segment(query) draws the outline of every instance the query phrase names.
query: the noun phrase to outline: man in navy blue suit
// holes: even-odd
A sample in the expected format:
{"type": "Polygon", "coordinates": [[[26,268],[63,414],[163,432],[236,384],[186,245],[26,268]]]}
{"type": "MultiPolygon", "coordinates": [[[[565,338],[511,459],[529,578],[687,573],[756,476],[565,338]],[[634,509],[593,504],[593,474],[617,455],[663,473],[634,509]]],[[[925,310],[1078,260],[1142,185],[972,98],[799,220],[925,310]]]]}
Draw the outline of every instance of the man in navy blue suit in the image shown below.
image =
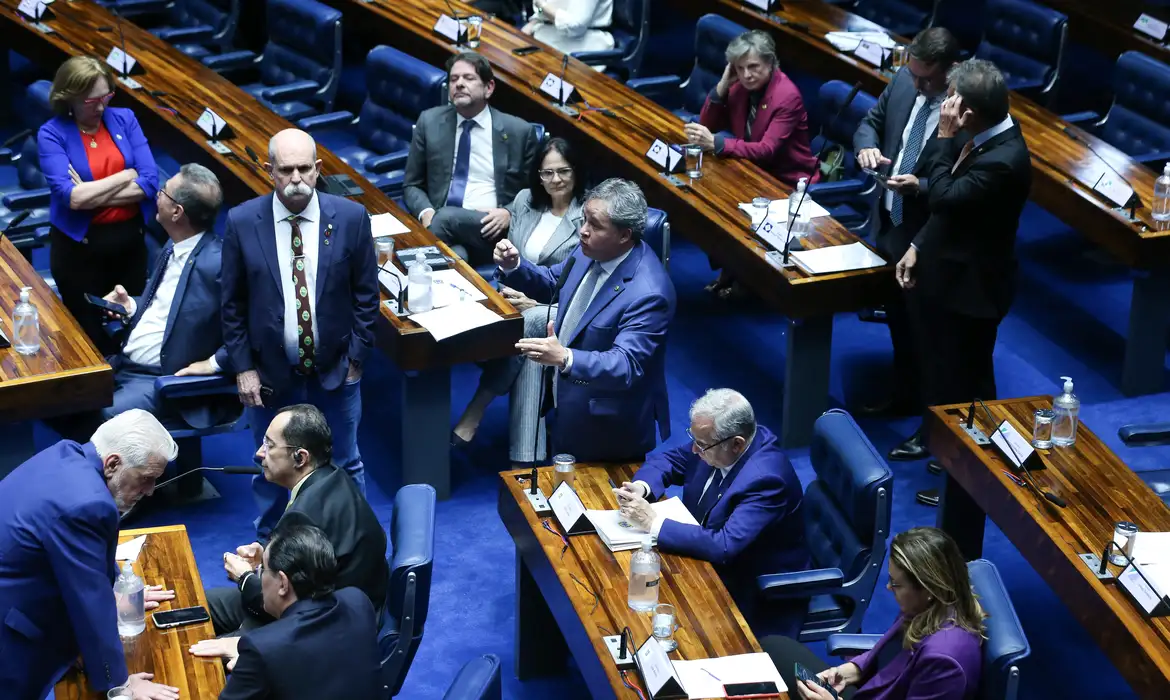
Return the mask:
{"type": "MultiPolygon", "coordinates": [[[[275,193],[253,199],[229,211],[223,251],[222,280],[224,339],[243,403],[248,406],[255,444],[260,444],[277,408],[294,403],[312,403],[324,413],[334,432],[334,462],[351,475],[364,494],[364,470],[356,438],[361,415],[360,381],[363,362],[373,343],[379,296],[369,216],[360,204],[315,190],[320,164],[311,135],[291,128],[272,137],[266,167],[275,183],[275,193]]],[[[256,475],[252,487],[261,513],[256,522],[258,537],[265,538],[284,511],[289,491],[256,475]]]]}
{"type": "Polygon", "coordinates": [[[655,535],[660,549],[711,562],[754,630],[796,636],[803,621],[808,601],[804,599],[766,608],[756,602],[756,577],[760,575],[805,570],[809,563],[802,512],[803,491],[798,477],[770,430],[757,424],[751,404],[738,392],[728,389],[712,389],[695,401],[690,410],[690,444],[650,456],[634,478],[615,491],[627,519],[655,535]],[[683,485],[682,501],[698,522],[698,526],[662,519],[648,506],[671,485],[683,485]]]}
{"type": "Polygon", "coordinates": [[[580,461],[638,462],[657,445],[656,425],[663,439],[670,437],[668,401],[664,367],[667,330],[675,310],[675,290],[661,263],[643,239],[648,208],[641,190],[632,182],[611,177],[592,190],[586,198],[579,247],[568,259],[551,267],[538,266],[523,258],[507,238],[498,242],[493,254],[507,284],[540,303],[559,302],[556,321],[549,324],[547,337],[521,339],[515,347],[539,364],[555,368],[551,392],[556,411],[552,436],[555,449],[573,454],[580,461]]]}
{"type": "MultiPolygon", "coordinates": [[[[120,513],[128,512],[142,497],[150,495],[166,464],[177,456],[177,446],[160,422],[149,413],[135,408],[100,425],[87,444],[64,440],[36,454],[0,482],[0,696],[14,700],[42,700],[80,653],[90,688],[101,693],[126,684],[134,700],[175,700],[179,689],[152,683],[150,673],[129,674],[117,626],[117,612],[112,587],[117,574],[115,559],[120,513]]],[[[147,609],[174,597],[173,593],[152,585],[146,590],[147,609]]]]}

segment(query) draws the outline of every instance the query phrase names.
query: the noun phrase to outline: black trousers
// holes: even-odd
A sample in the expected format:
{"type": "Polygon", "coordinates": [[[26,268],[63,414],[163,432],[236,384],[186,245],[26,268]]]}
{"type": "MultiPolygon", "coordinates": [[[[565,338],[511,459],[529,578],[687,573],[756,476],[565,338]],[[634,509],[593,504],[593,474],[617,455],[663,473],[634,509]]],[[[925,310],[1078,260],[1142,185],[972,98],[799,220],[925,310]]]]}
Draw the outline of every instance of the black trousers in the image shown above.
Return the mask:
{"type": "Polygon", "coordinates": [[[924,361],[922,378],[925,403],[929,406],[969,402],[975,398],[992,401],[996,397],[993,356],[1000,318],[979,318],[960,314],[939,304],[936,300],[922,297],[919,304],[923,324],[922,349],[924,361]]]}
{"type": "MultiPolygon", "coordinates": [[[[765,637],[759,640],[761,648],[769,655],[787,686],[790,698],[802,698],[795,689],[795,664],[799,663],[815,675],[837,664],[827,664],[803,644],[792,638],[778,635],[765,637]]],[[[854,694],[854,688],[847,688],[839,696],[847,700],[854,694]]]]}
{"type": "Polygon", "coordinates": [[[76,241],[54,227],[50,234],[50,268],[63,303],[102,354],[109,355],[118,352],[117,343],[105,333],[102,326],[105,320],[99,309],[88,304],[83,296],[87,293],[101,297],[112,291],[115,285],[121,284],[131,296],[141,295],[145,289],[147,256],[142,219],[137,216],[124,222],[91,226],[82,241],[76,241]]]}
{"type": "Polygon", "coordinates": [[[239,636],[243,633],[272,622],[273,618],[266,614],[260,615],[245,608],[242,601],[242,595],[238,588],[225,586],[205,589],[210,614],[216,636],[221,637],[239,636]]]}
{"type": "MultiPolygon", "coordinates": [[[[904,404],[919,410],[924,406],[920,379],[922,375],[921,358],[921,322],[916,289],[899,289],[886,304],[887,323],[891,338],[894,366],[894,385],[891,397],[895,403],[904,404]]],[[[876,240],[878,252],[892,265],[896,265],[906,252],[908,238],[893,230],[888,211],[879,203],[879,229],[876,240]]]]}

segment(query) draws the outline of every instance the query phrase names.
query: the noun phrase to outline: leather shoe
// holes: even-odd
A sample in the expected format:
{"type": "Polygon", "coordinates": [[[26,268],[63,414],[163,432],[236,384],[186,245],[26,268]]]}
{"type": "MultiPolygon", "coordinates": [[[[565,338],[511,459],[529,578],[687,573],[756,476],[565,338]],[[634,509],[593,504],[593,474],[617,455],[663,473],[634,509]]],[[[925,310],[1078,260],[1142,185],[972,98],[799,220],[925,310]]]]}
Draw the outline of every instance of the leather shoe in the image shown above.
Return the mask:
{"type": "Polygon", "coordinates": [[[855,416],[866,417],[886,417],[915,415],[920,413],[921,409],[914,406],[912,401],[898,398],[894,398],[877,403],[863,405],[853,411],[855,416]]]}
{"type": "Polygon", "coordinates": [[[877,308],[859,310],[857,313],[859,320],[865,322],[885,324],[888,323],[886,308],[879,307],[877,308]]]}
{"type": "Polygon", "coordinates": [[[917,502],[932,507],[938,507],[940,500],[940,493],[938,489],[928,489],[917,492],[915,497],[917,502]]]}
{"type": "Polygon", "coordinates": [[[928,472],[935,475],[941,475],[945,470],[942,464],[937,460],[931,459],[926,466],[928,472]]]}
{"type": "Polygon", "coordinates": [[[915,461],[929,457],[929,452],[924,444],[924,442],[921,432],[915,432],[912,436],[899,445],[889,451],[887,458],[892,461],[915,461]]]}

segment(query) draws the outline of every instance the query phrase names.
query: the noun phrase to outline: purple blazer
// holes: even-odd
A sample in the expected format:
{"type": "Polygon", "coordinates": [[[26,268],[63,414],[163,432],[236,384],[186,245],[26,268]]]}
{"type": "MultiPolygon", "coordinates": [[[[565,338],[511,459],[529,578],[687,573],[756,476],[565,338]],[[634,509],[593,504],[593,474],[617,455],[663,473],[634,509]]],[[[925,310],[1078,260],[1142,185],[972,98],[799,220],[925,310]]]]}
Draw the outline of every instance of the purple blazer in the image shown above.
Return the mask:
{"type": "Polygon", "coordinates": [[[864,681],[853,696],[855,700],[966,700],[976,697],[982,666],[981,637],[958,627],[946,627],[930,635],[909,650],[902,649],[880,670],[876,669],[876,663],[882,648],[887,643],[900,644],[900,638],[894,637],[905,619],[900,616],[873,649],[850,660],[859,667],[864,681]]]}
{"type": "MultiPolygon", "coordinates": [[[[70,197],[74,186],[67,169],[72,165],[83,181],[93,181],[85,145],[75,121],[69,115],[58,115],[42,125],[38,133],[39,162],[51,192],[50,207],[50,223],[74,240],[79,241],[86,235],[93,214],[93,210],[74,210],[70,208],[70,197]]],[[[103,122],[124,157],[126,169],[134,169],[139,173],[136,182],[147,195],[139,205],[144,221],[148,223],[155,218],[156,208],[155,199],[158,188],[158,170],[148,143],[131,109],[110,107],[104,111],[103,122]]]]}

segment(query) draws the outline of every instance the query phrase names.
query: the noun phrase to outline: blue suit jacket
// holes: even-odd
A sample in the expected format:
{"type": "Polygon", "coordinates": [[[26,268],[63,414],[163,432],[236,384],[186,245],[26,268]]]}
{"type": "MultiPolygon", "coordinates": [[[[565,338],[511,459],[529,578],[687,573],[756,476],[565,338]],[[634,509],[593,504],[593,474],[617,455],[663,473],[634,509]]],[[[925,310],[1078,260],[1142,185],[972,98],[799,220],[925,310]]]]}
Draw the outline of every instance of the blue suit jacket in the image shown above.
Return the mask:
{"type": "MultiPolygon", "coordinates": [[[[279,270],[271,194],[247,201],[229,211],[223,246],[222,270],[223,334],[233,372],[258,369],[262,384],[277,393],[288,383],[292,370],[284,349],[284,301],[281,279],[292,271],[279,270]]],[[[316,282],[316,321],[318,334],[315,358],[321,384],[327,391],[342,386],[351,361],[362,363],[374,342],[374,324],[378,313],[379,292],[370,223],[365,207],[349,200],[318,191],[321,215],[316,282]],[[332,232],[328,239],[323,235],[331,224],[332,232]]]]}
{"type": "MultiPolygon", "coordinates": [[[[617,461],[646,454],[656,446],[655,423],[664,440],[670,436],[668,400],[664,369],[667,331],[675,309],[675,292],[668,275],[649,246],[640,241],[596,293],[567,344],[573,351],[573,367],[559,378],[554,446],[557,450],[573,454],[579,461],[617,461]]],[[[507,283],[540,303],[549,303],[558,278],[569,260],[577,260],[559,294],[556,327],[558,331],[573,295],[592,261],[579,248],[565,261],[551,267],[537,266],[526,260],[504,277],[507,283]]]]}
{"type": "Polygon", "coordinates": [[[239,657],[219,700],[319,700],[329,698],[376,698],[381,696],[380,667],[374,609],[366,595],[356,588],[344,588],[319,600],[298,600],[289,607],[278,620],[250,631],[241,638],[238,649],[239,657]]]}
{"type": "Polygon", "coordinates": [[[2,696],[19,700],[41,700],[80,651],[91,688],[103,692],[124,682],[128,675],[117,627],[117,616],[112,587],[117,574],[114,555],[118,537],[119,513],[101,472],[102,464],[93,445],[62,441],[35,455],[0,481],[0,687],[2,696]]]}

